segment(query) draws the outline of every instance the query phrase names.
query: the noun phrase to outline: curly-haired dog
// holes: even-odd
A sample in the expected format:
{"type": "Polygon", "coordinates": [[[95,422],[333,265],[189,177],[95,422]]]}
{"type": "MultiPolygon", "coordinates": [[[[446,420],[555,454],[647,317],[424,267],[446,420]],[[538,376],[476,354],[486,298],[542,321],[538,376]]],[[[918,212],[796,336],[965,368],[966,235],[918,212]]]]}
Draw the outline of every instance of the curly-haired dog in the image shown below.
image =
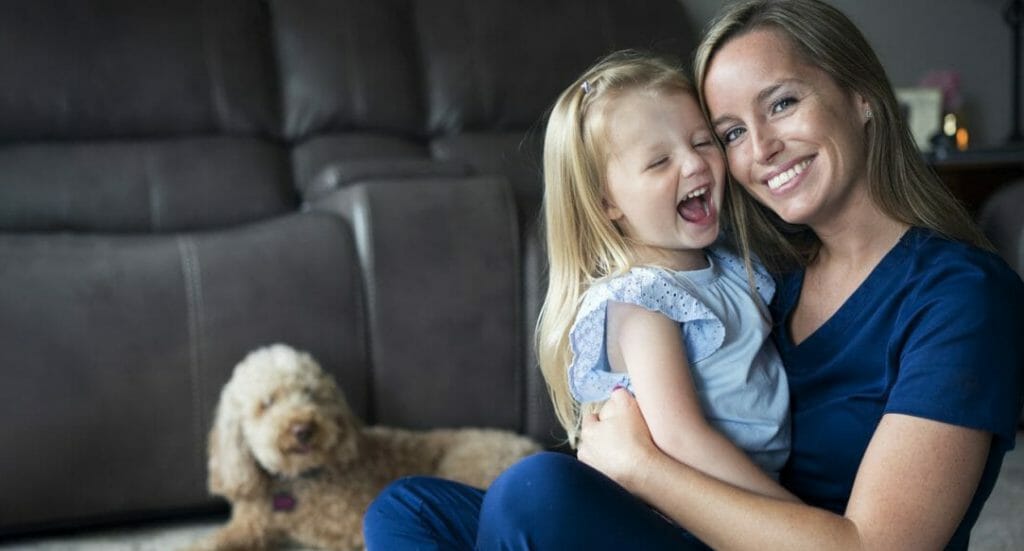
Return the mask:
{"type": "Polygon", "coordinates": [[[351,549],[363,546],[361,520],[370,502],[387,483],[403,476],[421,474],[445,477],[483,488],[514,461],[539,450],[539,446],[527,438],[505,431],[483,429],[443,429],[417,432],[383,427],[364,427],[354,416],[332,378],[309,355],[280,344],[255,350],[237,365],[229,382],[223,388],[209,440],[209,491],[227,498],[232,504],[232,516],[228,524],[198,544],[193,549],[266,549],[287,541],[325,549],[351,549]]]}

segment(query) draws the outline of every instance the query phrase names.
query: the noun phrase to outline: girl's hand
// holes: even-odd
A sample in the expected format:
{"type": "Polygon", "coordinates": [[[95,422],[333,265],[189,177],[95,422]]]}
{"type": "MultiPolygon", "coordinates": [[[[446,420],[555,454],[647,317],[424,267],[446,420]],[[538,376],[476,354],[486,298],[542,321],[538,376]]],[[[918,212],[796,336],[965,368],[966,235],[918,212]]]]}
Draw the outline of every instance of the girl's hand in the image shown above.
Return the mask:
{"type": "Polygon", "coordinates": [[[637,477],[644,474],[646,465],[652,463],[655,456],[660,453],[653,441],[648,427],[633,396],[624,389],[616,389],[597,414],[586,414],[582,420],[580,444],[576,454],[579,460],[601,472],[627,489],[637,477]]]}

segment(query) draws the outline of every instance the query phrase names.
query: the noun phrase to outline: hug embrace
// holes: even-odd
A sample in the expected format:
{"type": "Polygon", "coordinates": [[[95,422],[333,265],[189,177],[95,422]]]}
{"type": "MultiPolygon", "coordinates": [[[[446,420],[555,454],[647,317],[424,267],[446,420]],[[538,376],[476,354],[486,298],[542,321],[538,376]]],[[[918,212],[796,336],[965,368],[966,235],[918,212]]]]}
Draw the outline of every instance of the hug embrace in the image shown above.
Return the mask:
{"type": "Polygon", "coordinates": [[[819,0],[755,0],[731,3],[708,28],[693,63],[693,82],[673,62],[650,55],[621,51],[597,63],[564,90],[551,111],[544,142],[545,218],[550,277],[537,334],[538,357],[558,416],[578,456],[549,452],[533,455],[512,466],[486,491],[434,478],[407,478],[390,485],[372,504],[363,522],[368,549],[798,549],[966,549],[972,528],[1014,442],[1024,383],[1024,283],[998,257],[959,204],[923,163],[901,116],[890,84],[872,48],[845,15],[819,0]]]}

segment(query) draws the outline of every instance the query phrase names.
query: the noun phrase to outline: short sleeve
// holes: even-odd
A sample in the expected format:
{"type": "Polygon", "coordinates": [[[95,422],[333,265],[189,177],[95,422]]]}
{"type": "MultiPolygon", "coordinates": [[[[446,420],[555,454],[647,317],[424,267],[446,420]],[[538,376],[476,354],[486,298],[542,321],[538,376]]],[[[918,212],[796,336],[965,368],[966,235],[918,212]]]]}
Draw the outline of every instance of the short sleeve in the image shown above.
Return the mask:
{"type": "Polygon", "coordinates": [[[999,261],[979,254],[973,258],[944,257],[942,267],[931,272],[919,282],[913,308],[901,314],[904,333],[899,372],[886,406],[886,412],[901,413],[992,432],[999,437],[1004,449],[1013,448],[1021,404],[1024,363],[1024,286],[1018,276],[999,261]]]}
{"type": "Polygon", "coordinates": [[[721,347],[726,332],[720,319],[668,272],[657,268],[639,267],[622,276],[596,284],[586,292],[569,336],[572,358],[569,370],[569,386],[574,398],[581,403],[605,400],[617,385],[632,390],[628,374],[611,371],[606,351],[607,306],[610,301],[631,304],[663,314],[674,321],[683,324],[681,334],[690,365],[708,356],[721,347]]]}

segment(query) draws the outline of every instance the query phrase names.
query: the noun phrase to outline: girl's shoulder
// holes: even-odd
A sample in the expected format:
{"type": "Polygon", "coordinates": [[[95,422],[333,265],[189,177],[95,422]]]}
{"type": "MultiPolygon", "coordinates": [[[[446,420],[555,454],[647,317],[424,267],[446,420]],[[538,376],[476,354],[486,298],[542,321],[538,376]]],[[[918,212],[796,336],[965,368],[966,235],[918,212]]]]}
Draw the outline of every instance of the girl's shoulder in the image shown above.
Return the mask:
{"type": "MultiPolygon", "coordinates": [[[[748,276],[747,270],[743,257],[722,243],[708,249],[709,256],[721,266],[722,270],[746,281],[748,276]]],[[[776,282],[760,261],[756,258],[751,258],[752,277],[755,289],[765,304],[769,304],[776,290],[776,282]]]]}
{"type": "Polygon", "coordinates": [[[597,309],[604,309],[609,301],[636,305],[652,311],[657,311],[680,323],[700,319],[713,319],[714,315],[686,285],[666,269],[650,266],[636,266],[623,274],[600,280],[592,285],[584,294],[577,320],[597,309]]]}
{"type": "Polygon", "coordinates": [[[717,315],[692,293],[670,272],[661,268],[644,266],[632,268],[629,272],[597,281],[585,293],[569,336],[572,359],[569,369],[570,390],[577,401],[585,402],[605,399],[615,384],[629,388],[629,378],[623,374],[611,372],[605,351],[608,305],[613,302],[631,304],[659,313],[680,324],[681,333],[686,341],[688,359],[693,362],[703,359],[721,347],[725,336],[725,327],[717,315]]]}

